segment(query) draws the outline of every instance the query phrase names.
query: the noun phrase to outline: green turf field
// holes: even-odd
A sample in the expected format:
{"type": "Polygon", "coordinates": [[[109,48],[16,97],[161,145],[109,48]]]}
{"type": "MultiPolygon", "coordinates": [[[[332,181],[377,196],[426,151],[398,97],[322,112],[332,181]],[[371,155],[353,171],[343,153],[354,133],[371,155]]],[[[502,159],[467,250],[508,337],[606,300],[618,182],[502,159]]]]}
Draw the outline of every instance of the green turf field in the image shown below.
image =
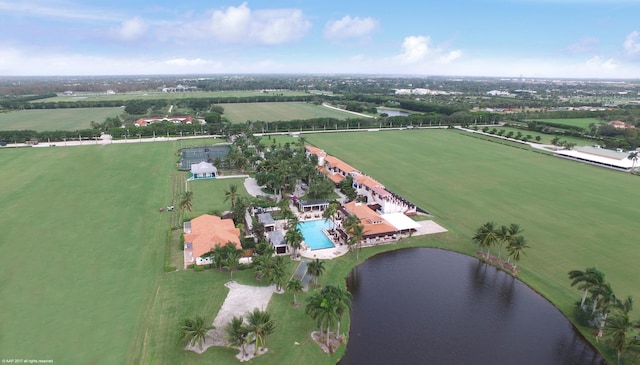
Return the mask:
{"type": "Polygon", "coordinates": [[[15,111],[4,113],[0,113],[0,130],[25,130],[46,131],[65,130],[72,131],[80,129],[87,129],[91,128],[90,122],[93,121],[100,123],[104,122],[106,118],[118,116],[123,113],[123,108],[116,107],[114,108],[79,108],[61,109],[27,110],[15,111]]]}
{"type": "Polygon", "coordinates": [[[575,126],[583,128],[588,131],[590,124],[599,124],[604,122],[600,119],[596,118],[567,118],[563,119],[559,118],[560,119],[540,119],[526,120],[529,121],[534,121],[534,120],[552,123],[565,124],[563,125],[575,126]]]}
{"type": "Polygon", "coordinates": [[[275,121],[295,120],[298,119],[302,120],[316,118],[332,118],[341,119],[356,118],[353,114],[328,108],[323,106],[310,103],[298,102],[291,102],[289,103],[246,103],[220,104],[224,109],[224,113],[225,117],[234,123],[244,123],[249,120],[254,121],[264,121],[268,122],[275,121]]]}
{"type": "Polygon", "coordinates": [[[171,202],[170,178],[174,165],[168,155],[169,143],[15,149],[0,150],[0,165],[4,166],[0,199],[3,217],[0,221],[0,285],[0,353],[3,358],[54,360],[54,364],[122,364],[137,333],[134,329],[146,310],[144,305],[154,293],[156,282],[162,270],[168,215],[158,213],[158,207],[171,202]]]}
{"type": "MultiPolygon", "coordinates": [[[[460,132],[448,130],[360,133],[356,139],[350,134],[323,135],[319,134],[306,136],[309,141],[364,172],[375,177],[389,188],[434,214],[437,221],[450,230],[451,248],[471,253],[475,249],[470,239],[477,227],[489,220],[502,224],[519,223],[525,230],[525,235],[532,247],[521,263],[521,278],[548,297],[566,313],[580,296],[579,291],[569,286],[567,271],[595,266],[605,272],[617,295],[623,297],[630,295],[640,299],[640,289],[637,285],[637,264],[640,260],[634,228],[640,217],[640,213],[629,199],[635,196],[640,179],[636,176],[496,144],[485,140],[463,137],[460,132]]],[[[632,314],[640,319],[640,310],[632,314]]]]}

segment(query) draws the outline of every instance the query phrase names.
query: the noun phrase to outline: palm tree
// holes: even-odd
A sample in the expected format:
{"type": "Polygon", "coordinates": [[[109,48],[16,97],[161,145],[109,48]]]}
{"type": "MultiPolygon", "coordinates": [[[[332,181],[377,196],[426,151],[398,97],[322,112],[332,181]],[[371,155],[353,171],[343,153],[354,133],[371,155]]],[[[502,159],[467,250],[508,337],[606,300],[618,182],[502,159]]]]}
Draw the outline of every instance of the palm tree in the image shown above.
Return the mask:
{"type": "Polygon", "coordinates": [[[340,287],[333,286],[329,286],[324,287],[322,291],[324,297],[329,299],[333,304],[335,309],[337,324],[336,338],[340,339],[340,330],[341,318],[344,313],[348,311],[351,307],[351,301],[352,295],[347,290],[340,287]]]}
{"type": "Polygon", "coordinates": [[[239,261],[242,251],[234,248],[230,248],[226,253],[226,257],[224,258],[223,265],[225,269],[229,270],[230,274],[230,280],[233,281],[233,272],[237,269],[239,265],[239,261]]]}
{"type": "Polygon", "coordinates": [[[633,308],[633,299],[631,296],[627,296],[624,301],[620,301],[616,304],[618,304],[618,309],[623,312],[621,313],[628,314],[633,308]]]}
{"type": "Polygon", "coordinates": [[[180,327],[180,331],[177,344],[180,348],[188,344],[194,347],[197,342],[201,350],[206,337],[210,337],[207,332],[215,328],[212,326],[206,326],[203,316],[197,316],[193,319],[185,318],[180,327]]]}
{"type": "Polygon", "coordinates": [[[276,290],[281,291],[283,286],[286,275],[286,270],[285,272],[286,264],[282,256],[277,256],[271,261],[272,265],[272,269],[270,270],[269,277],[270,282],[276,285],[276,290]]]}
{"type": "Polygon", "coordinates": [[[496,224],[493,222],[487,222],[481,226],[477,229],[475,234],[471,239],[481,247],[486,247],[487,251],[486,258],[489,258],[490,254],[490,248],[498,242],[498,234],[496,228],[496,224]]]}
{"type": "Polygon", "coordinates": [[[635,167],[635,165],[640,157],[640,153],[636,151],[631,151],[633,152],[630,152],[627,158],[630,160],[632,160],[632,164],[631,171],[633,171],[635,167]]]}
{"type": "Polygon", "coordinates": [[[570,286],[575,286],[579,289],[583,290],[583,293],[580,305],[580,308],[584,310],[584,305],[587,295],[591,289],[596,286],[604,283],[604,274],[594,267],[592,268],[588,268],[584,271],[578,270],[573,270],[568,273],[569,277],[572,281],[570,286]]]}
{"type": "Polygon", "coordinates": [[[317,292],[307,299],[307,303],[305,309],[305,313],[309,315],[312,319],[316,321],[321,333],[322,333],[326,327],[326,345],[329,346],[329,338],[330,328],[332,324],[337,318],[336,308],[334,304],[330,299],[326,297],[326,293],[321,292],[317,292]]]}
{"type": "Polygon", "coordinates": [[[262,311],[257,308],[252,312],[248,312],[247,319],[248,325],[247,327],[250,332],[254,334],[255,338],[255,354],[259,354],[258,353],[259,348],[264,348],[266,344],[266,336],[273,333],[275,330],[275,323],[267,311],[262,311]]]}
{"type": "Polygon", "coordinates": [[[348,241],[349,247],[355,244],[359,247],[358,248],[356,252],[357,258],[358,261],[359,259],[359,255],[361,248],[362,240],[365,233],[364,231],[364,227],[358,220],[358,224],[355,225],[351,227],[349,240],[348,241]]]}
{"type": "Polygon", "coordinates": [[[513,258],[515,263],[514,268],[515,271],[517,268],[517,264],[519,260],[521,255],[526,255],[525,250],[529,247],[526,240],[523,236],[519,235],[511,238],[507,247],[507,250],[509,254],[509,259],[513,258]]]}
{"type": "Polygon", "coordinates": [[[294,227],[289,228],[285,234],[285,239],[288,244],[292,247],[292,256],[296,258],[297,251],[300,247],[304,237],[301,232],[297,226],[292,226],[294,227]]]}
{"type": "Polygon", "coordinates": [[[244,320],[242,316],[238,317],[234,316],[229,324],[224,328],[226,335],[227,339],[230,345],[236,347],[240,347],[242,352],[242,356],[245,357],[247,356],[245,346],[250,339],[248,326],[244,325],[244,320]]]}
{"type": "Polygon", "coordinates": [[[609,298],[613,295],[613,291],[611,285],[605,282],[591,288],[590,291],[592,298],[593,303],[592,304],[592,315],[594,314],[598,306],[598,303],[601,298],[609,298]]]}
{"type": "Polygon", "coordinates": [[[630,336],[630,333],[635,324],[630,321],[628,314],[621,313],[612,315],[605,327],[606,336],[609,340],[611,345],[617,352],[617,356],[618,364],[620,364],[622,353],[629,349],[637,350],[640,349],[640,340],[630,336]]]}
{"type": "Polygon", "coordinates": [[[297,293],[301,292],[303,290],[303,286],[301,280],[292,278],[287,284],[286,289],[291,291],[293,294],[294,302],[293,300],[293,305],[297,307],[299,304],[297,300],[297,293]]]}
{"type": "Polygon", "coordinates": [[[238,185],[234,184],[231,184],[228,189],[229,190],[225,190],[225,197],[224,201],[225,203],[230,200],[231,202],[231,209],[235,208],[236,201],[238,194],[238,185]]]}
{"type": "Polygon", "coordinates": [[[509,244],[510,240],[515,236],[523,232],[523,231],[518,224],[512,224],[508,227],[503,224],[497,231],[498,238],[500,243],[499,246],[499,252],[498,257],[500,260],[502,248],[504,243],[509,244]]]}
{"type": "Polygon", "coordinates": [[[307,268],[308,272],[314,277],[314,283],[315,287],[318,287],[318,279],[323,273],[325,269],[324,264],[324,262],[316,258],[316,259],[308,263],[307,268]]]}
{"type": "Polygon", "coordinates": [[[326,221],[331,220],[335,227],[335,224],[334,217],[337,212],[339,206],[340,205],[334,202],[331,202],[324,211],[323,213],[323,217],[326,221]]]}
{"type": "Polygon", "coordinates": [[[192,191],[185,191],[182,195],[180,203],[180,208],[182,209],[186,209],[189,211],[193,210],[192,209],[192,205],[193,193],[192,191]]]}

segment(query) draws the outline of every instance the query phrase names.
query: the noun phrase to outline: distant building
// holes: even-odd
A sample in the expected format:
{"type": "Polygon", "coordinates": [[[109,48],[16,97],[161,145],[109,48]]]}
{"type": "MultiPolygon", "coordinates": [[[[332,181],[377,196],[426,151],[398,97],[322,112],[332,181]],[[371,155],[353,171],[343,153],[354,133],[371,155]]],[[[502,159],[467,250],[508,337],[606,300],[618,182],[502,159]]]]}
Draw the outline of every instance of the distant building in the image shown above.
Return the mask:
{"type": "Polygon", "coordinates": [[[144,117],[140,118],[134,122],[134,125],[138,127],[142,127],[150,125],[154,123],[162,122],[167,121],[176,124],[192,124],[194,119],[190,116],[176,116],[174,117],[170,117],[152,118],[144,117]]]}
{"type": "Polygon", "coordinates": [[[608,123],[609,126],[613,126],[614,128],[621,129],[634,128],[634,126],[628,124],[623,121],[617,120],[616,121],[612,121],[608,123]]]}

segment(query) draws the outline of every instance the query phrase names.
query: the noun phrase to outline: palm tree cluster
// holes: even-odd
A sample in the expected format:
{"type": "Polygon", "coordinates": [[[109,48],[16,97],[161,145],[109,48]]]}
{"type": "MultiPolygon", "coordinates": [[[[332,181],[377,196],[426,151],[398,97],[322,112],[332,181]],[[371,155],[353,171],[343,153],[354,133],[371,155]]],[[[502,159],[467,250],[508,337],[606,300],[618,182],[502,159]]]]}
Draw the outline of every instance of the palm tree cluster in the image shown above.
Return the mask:
{"type": "Polygon", "coordinates": [[[240,265],[239,260],[242,254],[242,250],[236,248],[236,246],[233,242],[229,242],[223,246],[216,244],[215,248],[211,251],[203,256],[208,256],[212,258],[213,266],[220,270],[225,269],[230,272],[230,279],[233,280],[233,272],[238,269],[240,265]]]}
{"type": "Polygon", "coordinates": [[[245,346],[251,342],[255,343],[254,353],[258,354],[260,348],[266,347],[266,336],[271,334],[275,331],[276,325],[269,312],[259,310],[257,307],[254,311],[246,314],[246,324],[243,316],[233,318],[225,328],[225,332],[230,345],[236,347],[240,347],[244,358],[247,355],[245,346]]]}
{"type": "Polygon", "coordinates": [[[285,257],[281,256],[273,256],[273,249],[270,245],[262,255],[255,257],[252,263],[256,279],[259,280],[265,279],[271,284],[275,284],[278,291],[282,290],[286,277],[286,264],[285,257]]]}
{"type": "Polygon", "coordinates": [[[297,251],[301,246],[304,239],[303,235],[299,228],[295,224],[289,228],[285,234],[285,240],[290,247],[291,245],[292,251],[292,256],[293,258],[297,257],[297,251]]]}
{"type": "Polygon", "coordinates": [[[334,350],[330,343],[332,326],[336,324],[336,331],[333,336],[335,340],[339,341],[341,337],[340,332],[340,322],[343,314],[350,310],[351,306],[351,294],[345,289],[331,285],[325,287],[320,291],[315,292],[312,296],[308,297],[305,309],[305,313],[315,320],[321,332],[324,336],[325,344],[329,349],[330,353],[334,350]]]}
{"type": "Polygon", "coordinates": [[[264,185],[276,195],[281,196],[285,193],[292,193],[298,183],[303,182],[307,184],[308,188],[306,192],[307,196],[312,199],[327,198],[333,191],[334,187],[332,183],[317,171],[315,161],[307,158],[304,145],[305,139],[300,136],[299,143],[295,144],[286,143],[283,145],[277,145],[274,143],[262,154],[264,157],[255,168],[258,184],[264,185]]]}
{"type": "Polygon", "coordinates": [[[640,337],[631,335],[634,328],[640,328],[640,322],[631,322],[629,314],[633,308],[633,300],[631,296],[627,296],[624,300],[617,298],[613,291],[612,286],[605,279],[605,274],[593,266],[584,270],[573,270],[568,273],[571,285],[583,291],[580,302],[575,306],[579,311],[579,317],[586,317],[590,318],[588,323],[597,329],[596,339],[606,337],[611,348],[616,350],[619,364],[624,352],[634,353],[637,357],[640,353],[640,337]],[[587,308],[587,304],[591,304],[591,308],[587,308]]]}
{"type": "Polygon", "coordinates": [[[517,271],[517,266],[521,256],[526,254],[526,249],[529,248],[527,240],[521,234],[523,231],[518,224],[502,225],[499,228],[495,222],[490,221],[479,227],[472,238],[473,242],[477,244],[482,248],[488,249],[484,257],[489,261],[491,258],[490,250],[492,246],[498,246],[498,262],[502,262],[502,254],[503,246],[506,245],[507,257],[506,265],[500,265],[503,267],[507,267],[511,266],[511,260],[513,260],[513,271],[517,271]]]}

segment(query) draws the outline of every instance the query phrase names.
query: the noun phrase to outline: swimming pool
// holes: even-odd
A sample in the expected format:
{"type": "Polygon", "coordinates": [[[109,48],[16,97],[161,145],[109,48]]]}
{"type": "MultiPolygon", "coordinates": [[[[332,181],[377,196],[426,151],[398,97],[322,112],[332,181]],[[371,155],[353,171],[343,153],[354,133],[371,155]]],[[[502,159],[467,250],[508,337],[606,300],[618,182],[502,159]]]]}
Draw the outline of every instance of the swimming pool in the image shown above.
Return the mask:
{"type": "Polygon", "coordinates": [[[334,247],[333,243],[329,239],[322,231],[324,229],[329,229],[333,228],[333,224],[331,220],[320,219],[311,221],[301,222],[297,226],[303,235],[305,244],[311,248],[311,250],[330,248],[334,247]]]}

